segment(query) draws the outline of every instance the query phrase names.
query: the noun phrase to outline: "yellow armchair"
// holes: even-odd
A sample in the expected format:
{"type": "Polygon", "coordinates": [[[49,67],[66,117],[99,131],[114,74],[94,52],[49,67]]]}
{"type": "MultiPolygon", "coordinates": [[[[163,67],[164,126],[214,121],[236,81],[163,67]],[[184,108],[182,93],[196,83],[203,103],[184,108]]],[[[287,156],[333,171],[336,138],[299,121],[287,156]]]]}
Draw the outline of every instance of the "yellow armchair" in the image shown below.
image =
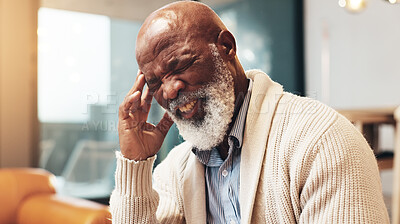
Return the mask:
{"type": "Polygon", "coordinates": [[[50,173],[42,169],[28,168],[18,168],[16,169],[0,169],[0,224],[95,224],[106,224],[111,223],[110,219],[111,217],[108,206],[82,199],[75,198],[57,195],[53,183],[55,177],[50,173]]]}

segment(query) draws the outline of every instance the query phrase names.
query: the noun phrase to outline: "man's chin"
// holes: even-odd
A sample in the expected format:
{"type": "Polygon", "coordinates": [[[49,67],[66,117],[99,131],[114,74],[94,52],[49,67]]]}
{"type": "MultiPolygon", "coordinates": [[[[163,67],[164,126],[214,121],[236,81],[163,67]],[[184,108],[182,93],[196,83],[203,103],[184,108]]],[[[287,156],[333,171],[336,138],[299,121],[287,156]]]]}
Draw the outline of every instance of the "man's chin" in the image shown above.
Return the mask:
{"type": "Polygon", "coordinates": [[[204,108],[204,114],[197,113],[196,116],[192,116],[189,120],[182,117],[175,113],[171,113],[171,111],[167,111],[172,119],[176,124],[180,134],[184,140],[189,142],[195,147],[199,150],[205,151],[206,150],[210,150],[214,147],[219,145],[223,140],[227,130],[232,117],[234,105],[232,100],[231,104],[222,102],[216,95],[215,100],[211,100],[204,108]]]}
{"type": "Polygon", "coordinates": [[[211,130],[217,129],[215,127],[210,129],[211,128],[204,125],[205,120],[192,122],[179,120],[175,122],[179,131],[180,135],[182,136],[184,140],[190,142],[193,146],[199,150],[204,151],[210,150],[214,147],[219,145],[223,140],[224,134],[224,130],[219,130],[222,134],[214,132],[213,134],[211,130]]]}

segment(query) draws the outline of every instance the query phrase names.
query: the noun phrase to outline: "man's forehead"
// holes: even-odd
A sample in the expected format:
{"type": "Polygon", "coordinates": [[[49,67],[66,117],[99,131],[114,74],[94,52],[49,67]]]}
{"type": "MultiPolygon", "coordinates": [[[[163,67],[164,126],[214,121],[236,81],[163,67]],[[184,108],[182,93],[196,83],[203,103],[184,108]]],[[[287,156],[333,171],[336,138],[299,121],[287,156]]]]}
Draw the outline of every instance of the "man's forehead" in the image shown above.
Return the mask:
{"type": "Polygon", "coordinates": [[[184,40],[181,40],[176,34],[170,33],[168,33],[164,35],[155,36],[151,39],[145,42],[141,45],[141,48],[138,53],[137,57],[139,65],[143,65],[151,62],[161,55],[168,55],[174,51],[174,49],[176,49],[183,45],[184,40]]]}
{"type": "Polygon", "coordinates": [[[137,59],[140,59],[142,63],[146,63],[151,60],[152,60],[164,49],[171,45],[175,41],[177,41],[175,37],[177,36],[176,29],[177,25],[176,22],[177,16],[175,12],[169,10],[167,11],[159,12],[155,15],[151,16],[143,25],[137,39],[137,59]]]}
{"type": "Polygon", "coordinates": [[[150,20],[148,24],[146,24],[146,28],[145,33],[149,35],[156,35],[165,32],[167,32],[172,29],[175,25],[176,27],[177,15],[174,11],[169,10],[167,11],[163,11],[158,13],[155,17],[150,20]]]}
{"type": "Polygon", "coordinates": [[[168,19],[163,18],[159,18],[154,20],[153,20],[149,26],[148,27],[145,35],[147,36],[151,35],[151,36],[159,34],[167,31],[170,30],[171,25],[171,21],[168,19]]]}
{"type": "Polygon", "coordinates": [[[145,72],[165,73],[175,69],[177,65],[182,65],[182,63],[186,63],[196,57],[197,53],[189,46],[181,45],[177,46],[166,49],[152,60],[148,60],[148,61],[143,63],[141,67],[142,71],[145,72]]]}

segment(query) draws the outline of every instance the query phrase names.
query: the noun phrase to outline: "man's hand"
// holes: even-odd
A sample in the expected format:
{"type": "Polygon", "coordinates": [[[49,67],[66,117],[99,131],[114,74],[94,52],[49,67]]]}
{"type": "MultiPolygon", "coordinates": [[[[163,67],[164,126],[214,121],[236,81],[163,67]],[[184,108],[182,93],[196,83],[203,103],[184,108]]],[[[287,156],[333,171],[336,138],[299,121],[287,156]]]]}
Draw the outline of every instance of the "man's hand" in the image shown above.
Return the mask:
{"type": "Polygon", "coordinates": [[[132,88],[128,93],[124,100],[119,107],[119,121],[118,126],[120,149],[124,157],[135,161],[144,160],[156,154],[159,150],[169,129],[173,123],[173,122],[166,113],[156,126],[150,123],[147,123],[147,121],[152,99],[152,94],[150,94],[148,88],[143,92],[143,90],[145,83],[144,75],[139,70],[136,80],[132,88]]]}

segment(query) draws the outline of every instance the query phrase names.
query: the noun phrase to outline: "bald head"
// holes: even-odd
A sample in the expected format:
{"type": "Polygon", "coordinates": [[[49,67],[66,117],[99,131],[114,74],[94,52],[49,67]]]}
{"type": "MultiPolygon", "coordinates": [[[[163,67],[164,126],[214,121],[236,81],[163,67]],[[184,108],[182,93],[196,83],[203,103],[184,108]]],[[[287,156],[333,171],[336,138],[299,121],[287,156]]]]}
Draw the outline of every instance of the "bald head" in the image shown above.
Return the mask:
{"type": "Polygon", "coordinates": [[[137,37],[136,50],[136,56],[139,67],[144,64],[154,59],[161,51],[177,42],[187,42],[194,39],[202,40],[208,43],[214,43],[217,39],[220,32],[227,29],[226,28],[216,13],[210,8],[204,4],[191,1],[182,1],[169,4],[159,9],[148,16],[142,26],[137,37]]]}

